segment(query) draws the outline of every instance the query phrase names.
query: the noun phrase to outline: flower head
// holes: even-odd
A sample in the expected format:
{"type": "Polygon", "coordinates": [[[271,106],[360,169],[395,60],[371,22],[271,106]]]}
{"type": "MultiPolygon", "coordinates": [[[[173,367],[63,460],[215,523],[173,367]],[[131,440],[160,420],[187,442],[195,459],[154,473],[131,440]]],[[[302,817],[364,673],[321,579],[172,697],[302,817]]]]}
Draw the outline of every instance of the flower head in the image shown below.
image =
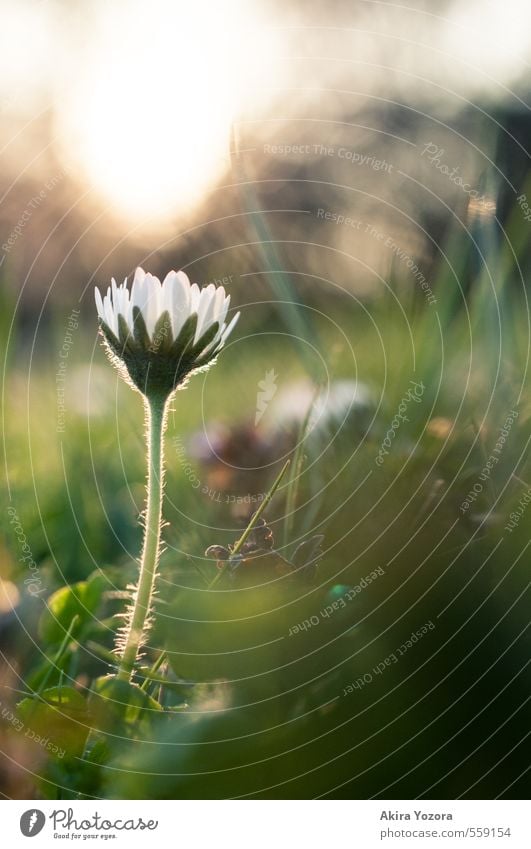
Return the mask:
{"type": "Polygon", "coordinates": [[[221,349],[239,317],[238,312],[227,325],[225,321],[230,301],[223,288],[211,284],[202,289],[195,284],[191,285],[188,276],[183,272],[169,271],[162,284],[157,277],[137,267],[130,292],[127,287],[127,279],[118,287],[114,279],[103,299],[98,288],[94,289],[101,331],[112,359],[125,377],[142,393],[148,397],[155,395],[165,397],[184,382],[191,373],[210,364],[221,349]]]}

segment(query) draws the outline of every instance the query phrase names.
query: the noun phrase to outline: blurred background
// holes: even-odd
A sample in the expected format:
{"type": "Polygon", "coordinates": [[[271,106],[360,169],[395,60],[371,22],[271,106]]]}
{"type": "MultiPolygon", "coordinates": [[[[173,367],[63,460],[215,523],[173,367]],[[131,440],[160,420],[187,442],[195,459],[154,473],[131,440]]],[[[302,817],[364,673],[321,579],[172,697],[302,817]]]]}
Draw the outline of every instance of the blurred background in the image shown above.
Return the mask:
{"type": "Polygon", "coordinates": [[[0,792],[7,797],[331,798],[526,798],[529,792],[529,553],[531,509],[528,294],[531,220],[530,117],[531,8],[524,0],[435,2],[220,0],[216,3],[20,0],[0,3],[0,309],[4,509],[0,518],[0,792]],[[141,398],[120,382],[99,345],[93,287],[130,276],[138,264],[160,276],[181,267],[196,283],[224,285],[243,316],[216,366],[175,397],[166,437],[167,481],[159,618],[146,653],[151,661],[165,648],[174,686],[162,695],[168,716],[113,736],[104,762],[88,771],[80,758],[93,718],[60,714],[52,739],[67,740],[63,756],[52,753],[11,720],[21,696],[67,680],[84,698],[94,677],[107,672],[117,606],[136,569],[145,484],[141,398]],[[288,457],[291,469],[265,516],[272,533],[253,542],[263,558],[206,590],[218,567],[203,554],[210,544],[233,544],[288,457]],[[56,593],[75,585],[83,621],[67,651],[46,675],[69,626],[56,593]]]}

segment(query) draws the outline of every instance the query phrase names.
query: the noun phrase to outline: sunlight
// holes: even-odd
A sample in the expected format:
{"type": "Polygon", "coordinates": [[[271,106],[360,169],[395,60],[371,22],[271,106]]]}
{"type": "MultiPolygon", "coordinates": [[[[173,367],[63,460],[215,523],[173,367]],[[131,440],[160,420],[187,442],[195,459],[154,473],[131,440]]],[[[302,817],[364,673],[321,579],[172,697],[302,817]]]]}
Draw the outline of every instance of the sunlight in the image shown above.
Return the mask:
{"type": "Polygon", "coordinates": [[[467,63],[468,75],[468,85],[486,85],[487,81],[497,80],[504,85],[510,85],[513,78],[521,73],[524,61],[528,60],[531,43],[530,31],[531,19],[531,6],[527,0],[507,0],[502,4],[480,0],[469,0],[466,4],[456,0],[450,8],[446,24],[441,33],[443,48],[467,63]]]}
{"type": "Polygon", "coordinates": [[[12,106],[16,111],[25,108],[40,95],[48,83],[57,59],[58,48],[54,40],[56,24],[56,10],[44,3],[30,4],[22,1],[16,4],[1,0],[0,5],[0,16],[2,23],[0,38],[0,113],[12,106]],[[50,62],[50,55],[54,56],[54,61],[50,62]]]}
{"type": "Polygon", "coordinates": [[[263,22],[258,19],[255,4],[247,8],[243,0],[225,0],[205,7],[199,3],[154,0],[146,17],[145,5],[130,3],[101,8],[97,36],[83,65],[83,75],[73,80],[59,106],[59,130],[68,159],[83,172],[93,187],[109,201],[122,216],[139,220],[164,218],[193,207],[228,167],[231,125],[265,70],[272,75],[263,58],[269,54],[270,38],[263,22]]]}

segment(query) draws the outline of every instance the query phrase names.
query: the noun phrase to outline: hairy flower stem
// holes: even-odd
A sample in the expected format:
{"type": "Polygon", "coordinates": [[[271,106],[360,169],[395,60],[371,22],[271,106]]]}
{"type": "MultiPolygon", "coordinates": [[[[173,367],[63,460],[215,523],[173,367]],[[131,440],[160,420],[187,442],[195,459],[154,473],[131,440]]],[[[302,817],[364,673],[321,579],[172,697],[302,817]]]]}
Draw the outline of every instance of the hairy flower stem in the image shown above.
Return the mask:
{"type": "Polygon", "coordinates": [[[165,427],[165,413],[167,397],[150,398],[146,403],[147,412],[148,483],[147,488],[147,505],[145,531],[138,583],[125,635],[123,652],[119,665],[117,676],[119,680],[129,680],[131,676],[138,653],[149,625],[147,621],[150,614],[154,586],[157,573],[160,550],[163,486],[163,435],[165,427]]]}

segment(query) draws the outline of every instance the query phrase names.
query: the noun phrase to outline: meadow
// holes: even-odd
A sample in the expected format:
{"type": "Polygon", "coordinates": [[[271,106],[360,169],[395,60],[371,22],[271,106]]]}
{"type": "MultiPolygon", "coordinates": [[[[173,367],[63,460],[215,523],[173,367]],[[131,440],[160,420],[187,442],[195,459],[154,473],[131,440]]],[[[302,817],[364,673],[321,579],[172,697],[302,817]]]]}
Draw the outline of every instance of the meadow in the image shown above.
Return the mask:
{"type": "Polygon", "coordinates": [[[420,286],[396,273],[384,298],[365,299],[273,272],[269,298],[243,308],[239,326],[214,367],[174,395],[165,438],[166,474],[162,555],[152,630],[132,683],[115,684],[114,636],[140,552],[145,486],[142,398],[119,380],[99,344],[92,295],[55,309],[38,336],[21,320],[6,286],[2,302],[4,462],[8,500],[0,519],[2,591],[0,634],[4,656],[1,734],[5,765],[0,789],[6,797],[89,798],[525,798],[528,786],[527,703],[529,699],[529,561],[531,474],[529,467],[529,311],[517,259],[526,249],[527,223],[515,206],[506,247],[495,244],[488,220],[475,222],[470,238],[451,232],[431,279],[432,304],[420,286]],[[264,500],[287,458],[291,463],[237,559],[226,568],[205,550],[213,545],[230,550],[264,500]]]}

